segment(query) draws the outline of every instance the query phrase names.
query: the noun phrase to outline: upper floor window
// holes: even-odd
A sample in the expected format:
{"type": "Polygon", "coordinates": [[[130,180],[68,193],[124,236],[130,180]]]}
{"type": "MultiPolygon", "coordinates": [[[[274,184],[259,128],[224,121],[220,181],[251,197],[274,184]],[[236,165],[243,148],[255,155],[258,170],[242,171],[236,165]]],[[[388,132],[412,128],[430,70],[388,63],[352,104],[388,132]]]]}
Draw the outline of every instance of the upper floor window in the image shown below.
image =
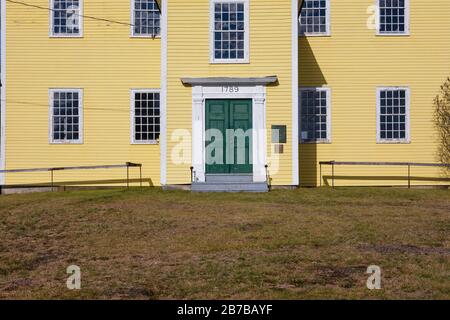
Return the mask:
{"type": "Polygon", "coordinates": [[[379,11],[378,32],[379,35],[404,35],[409,33],[409,0],[378,0],[379,11]]]}
{"type": "Polygon", "coordinates": [[[249,63],[249,5],[248,0],[211,0],[211,63],[249,63]]]}
{"type": "Polygon", "coordinates": [[[78,89],[54,89],[50,91],[50,135],[51,133],[50,142],[53,143],[82,143],[82,90],[78,89]]]}
{"type": "Polygon", "coordinates": [[[304,0],[301,8],[299,20],[300,23],[299,28],[300,34],[308,36],[311,35],[330,35],[330,4],[329,0],[304,0]]]}
{"type": "Polygon", "coordinates": [[[58,37],[78,37],[82,36],[82,25],[83,21],[82,12],[82,0],[51,0],[51,36],[58,37]]]}
{"type": "Polygon", "coordinates": [[[132,122],[131,130],[132,134],[131,141],[134,144],[148,144],[155,143],[158,141],[160,134],[160,94],[159,90],[132,90],[131,104],[132,122]]]}
{"type": "Polygon", "coordinates": [[[378,131],[377,141],[380,142],[394,143],[409,142],[409,88],[378,88],[377,93],[377,123],[378,131]]]}
{"type": "Polygon", "coordinates": [[[328,88],[319,87],[317,88],[304,88],[300,89],[300,114],[301,142],[305,143],[310,142],[331,142],[331,114],[330,110],[331,108],[330,104],[331,98],[330,94],[331,90],[328,88]]]}
{"type": "Polygon", "coordinates": [[[141,37],[154,37],[160,35],[160,10],[159,6],[155,0],[132,0],[132,36],[141,37]]]}

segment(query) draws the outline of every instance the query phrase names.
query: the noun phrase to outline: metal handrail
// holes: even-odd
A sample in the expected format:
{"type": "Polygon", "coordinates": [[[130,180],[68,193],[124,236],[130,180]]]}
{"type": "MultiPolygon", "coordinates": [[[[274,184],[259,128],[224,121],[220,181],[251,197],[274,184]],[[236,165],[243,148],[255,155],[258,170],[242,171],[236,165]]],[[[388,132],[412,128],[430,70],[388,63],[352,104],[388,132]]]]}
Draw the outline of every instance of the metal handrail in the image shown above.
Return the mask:
{"type": "Polygon", "coordinates": [[[411,188],[411,167],[445,167],[450,168],[450,164],[434,163],[425,163],[403,162],[360,162],[338,161],[319,161],[320,169],[320,186],[322,186],[322,165],[332,165],[332,187],[335,188],[335,166],[359,166],[357,165],[366,166],[407,166],[408,170],[408,188],[411,188]]]}
{"type": "Polygon", "coordinates": [[[127,188],[129,188],[129,167],[139,167],[140,181],[140,185],[142,188],[142,164],[129,162],[124,163],[126,164],[112,165],[108,165],[86,166],[82,166],[60,167],[38,168],[20,169],[16,169],[0,170],[0,173],[16,173],[39,172],[51,172],[51,187],[54,188],[54,171],[81,170],[87,170],[104,169],[123,168],[127,168],[127,188]]]}
{"type": "Polygon", "coordinates": [[[271,189],[271,185],[270,176],[268,168],[269,168],[268,164],[265,165],[266,176],[266,180],[269,190],[271,189]]]}

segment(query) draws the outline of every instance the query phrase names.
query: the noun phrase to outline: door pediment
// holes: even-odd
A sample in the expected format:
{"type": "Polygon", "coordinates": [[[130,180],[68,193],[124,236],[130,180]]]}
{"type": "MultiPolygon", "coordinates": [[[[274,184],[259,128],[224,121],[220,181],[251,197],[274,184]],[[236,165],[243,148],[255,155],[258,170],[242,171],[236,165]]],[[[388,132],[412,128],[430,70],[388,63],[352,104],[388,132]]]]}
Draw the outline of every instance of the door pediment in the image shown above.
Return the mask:
{"type": "Polygon", "coordinates": [[[223,85],[250,86],[274,84],[278,82],[278,76],[268,76],[266,77],[252,77],[248,78],[230,77],[208,77],[192,78],[188,77],[180,79],[184,85],[200,86],[223,85]]]}

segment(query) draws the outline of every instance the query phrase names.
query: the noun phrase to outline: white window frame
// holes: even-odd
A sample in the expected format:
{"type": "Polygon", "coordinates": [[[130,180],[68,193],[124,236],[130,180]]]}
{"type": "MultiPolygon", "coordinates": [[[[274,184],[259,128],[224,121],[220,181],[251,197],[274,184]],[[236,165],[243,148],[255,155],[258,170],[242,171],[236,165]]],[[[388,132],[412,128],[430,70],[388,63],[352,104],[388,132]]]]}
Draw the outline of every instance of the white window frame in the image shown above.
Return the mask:
{"type": "MultiPolygon", "coordinates": [[[[148,38],[152,39],[157,38],[161,38],[161,29],[162,15],[160,12],[160,32],[158,35],[154,35],[148,34],[150,35],[140,34],[136,34],[134,30],[135,16],[135,0],[130,0],[130,16],[131,14],[130,23],[130,29],[131,37],[134,38],[148,38]]],[[[157,5],[158,5],[157,1],[155,0],[154,0],[157,5]]]]}
{"type": "Polygon", "coordinates": [[[331,115],[332,109],[331,103],[332,99],[331,100],[332,91],[330,87],[300,87],[299,90],[298,108],[299,108],[298,114],[299,114],[298,122],[299,124],[299,140],[301,144],[328,144],[332,143],[332,122],[331,124],[332,117],[331,115]],[[314,141],[307,141],[303,139],[302,134],[302,130],[301,121],[302,113],[301,96],[303,91],[312,91],[310,90],[323,91],[327,92],[327,139],[317,139],[314,141]]]}
{"type": "Polygon", "coordinates": [[[382,144],[408,144],[411,142],[410,125],[410,89],[408,86],[398,87],[380,86],[382,87],[377,87],[376,94],[376,109],[377,107],[376,113],[376,117],[377,117],[376,121],[377,133],[376,131],[377,137],[377,143],[382,144]],[[405,119],[406,123],[405,124],[405,138],[401,138],[383,139],[381,137],[381,124],[380,120],[381,112],[381,91],[385,90],[405,90],[406,94],[405,95],[406,102],[405,119]]]}
{"type": "Polygon", "coordinates": [[[54,33],[53,22],[54,24],[54,0],[49,0],[49,4],[50,8],[49,13],[49,36],[52,38],[81,38],[83,37],[84,29],[84,0],[79,0],[80,5],[79,12],[79,32],[78,34],[68,33],[54,33]]]}
{"type": "Polygon", "coordinates": [[[159,144],[159,140],[136,140],[135,137],[135,94],[138,93],[159,93],[160,95],[160,105],[159,103],[160,111],[160,137],[162,132],[161,127],[161,90],[159,89],[131,89],[130,92],[130,135],[131,133],[130,139],[130,143],[133,145],[155,145],[159,144]]]}
{"type": "Polygon", "coordinates": [[[250,54],[249,50],[250,46],[250,27],[249,29],[250,22],[249,9],[250,11],[249,0],[210,0],[210,13],[209,11],[210,19],[210,64],[248,64],[250,61],[250,54]],[[234,2],[238,3],[239,2],[244,3],[244,59],[215,59],[215,40],[214,36],[215,28],[215,20],[214,9],[216,3],[222,3],[225,2],[234,2]]]}
{"type": "Polygon", "coordinates": [[[84,100],[83,93],[83,89],[79,88],[50,88],[49,91],[49,144],[83,144],[84,134],[84,114],[83,116],[84,111],[83,104],[84,100]],[[63,93],[66,92],[77,92],[79,96],[79,124],[78,122],[79,130],[79,136],[77,140],[55,140],[53,133],[53,123],[54,93],[57,92],[63,93]]]}
{"type": "Polygon", "coordinates": [[[301,33],[300,12],[302,11],[299,12],[298,19],[298,28],[299,36],[304,37],[322,37],[331,36],[331,16],[330,11],[331,13],[331,7],[330,0],[325,0],[326,2],[326,31],[324,32],[307,32],[303,34],[301,33]]]}
{"type": "Polygon", "coordinates": [[[379,2],[381,0],[376,0],[376,6],[377,10],[376,15],[376,35],[379,36],[409,36],[410,34],[410,7],[409,0],[405,0],[405,28],[404,32],[392,33],[385,33],[380,31],[381,21],[381,14],[380,10],[381,10],[379,2]]]}

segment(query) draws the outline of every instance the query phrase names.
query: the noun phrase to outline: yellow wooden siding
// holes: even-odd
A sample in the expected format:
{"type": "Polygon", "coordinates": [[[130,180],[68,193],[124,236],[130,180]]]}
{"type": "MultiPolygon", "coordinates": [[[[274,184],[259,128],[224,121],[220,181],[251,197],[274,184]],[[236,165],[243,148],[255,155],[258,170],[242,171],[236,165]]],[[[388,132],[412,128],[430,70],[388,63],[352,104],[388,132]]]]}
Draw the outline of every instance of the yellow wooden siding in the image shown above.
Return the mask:
{"type": "MultiPolygon", "coordinates": [[[[216,77],[220,76],[239,77],[259,77],[271,75],[278,75],[280,85],[267,88],[267,119],[266,123],[268,130],[268,156],[271,156],[270,131],[271,124],[287,125],[289,141],[285,148],[285,152],[280,157],[280,170],[272,176],[274,184],[288,185],[292,183],[292,146],[291,142],[292,122],[291,118],[292,108],[291,85],[292,81],[291,34],[291,0],[254,0],[250,0],[250,64],[209,64],[209,23],[210,19],[209,0],[190,0],[188,6],[185,0],[170,0],[168,4],[168,73],[167,122],[168,131],[167,167],[167,184],[190,183],[190,158],[186,164],[175,164],[171,156],[172,152],[177,143],[171,139],[173,132],[178,129],[186,129],[191,131],[192,124],[192,91],[190,87],[184,87],[180,82],[180,77],[216,77]]],[[[189,140],[186,146],[190,156],[191,146],[189,140]]]]}
{"type": "MultiPolygon", "coordinates": [[[[410,0],[410,36],[376,36],[376,31],[367,29],[366,23],[369,17],[366,10],[376,1],[370,0],[331,0],[331,37],[299,37],[299,78],[300,86],[329,86],[332,91],[332,144],[301,144],[299,152],[301,184],[306,186],[319,184],[319,172],[318,161],[393,161],[436,162],[437,137],[432,120],[433,114],[433,100],[441,85],[450,74],[450,35],[448,25],[450,2],[446,0],[430,1],[410,0]],[[376,144],[376,90],[377,86],[410,86],[411,144],[376,144]]],[[[336,175],[340,176],[335,185],[406,185],[407,168],[377,167],[336,167],[336,175]]],[[[438,168],[412,168],[412,174],[416,179],[412,184],[419,185],[444,183],[449,184],[449,179],[438,168]]],[[[324,174],[331,175],[331,169],[327,166],[324,174]]]]}
{"type": "MultiPolygon", "coordinates": [[[[41,167],[119,164],[128,161],[142,163],[146,184],[160,184],[160,150],[158,145],[130,145],[130,89],[149,88],[160,89],[160,39],[130,38],[130,26],[84,18],[84,33],[82,38],[49,38],[49,11],[7,2],[7,44],[6,169],[41,167]],[[82,88],[84,92],[84,145],[50,145],[48,134],[48,88],[82,88]]],[[[130,1],[84,0],[84,15],[130,24],[130,1]]],[[[124,180],[126,176],[125,169],[114,170],[59,172],[55,174],[56,181],[81,181],[85,183],[96,182],[109,185],[109,180],[124,180]]],[[[44,183],[49,181],[49,173],[28,173],[24,174],[7,174],[6,184],[31,183],[44,183]]],[[[33,0],[33,5],[48,7],[49,0],[33,0]]],[[[138,171],[131,168],[132,178],[138,178],[138,171]]]]}
{"type": "MultiPolygon", "coordinates": [[[[20,168],[123,163],[127,161],[144,163],[144,177],[157,186],[160,180],[159,145],[130,145],[130,88],[160,88],[160,39],[131,39],[129,26],[85,19],[83,38],[49,38],[48,11],[7,2],[7,88],[6,169],[20,168]],[[84,88],[84,145],[50,145],[48,141],[48,88],[84,88]]],[[[354,161],[401,161],[436,162],[437,137],[432,122],[433,108],[432,101],[450,71],[450,35],[447,29],[450,2],[443,0],[430,2],[410,0],[410,36],[375,36],[375,30],[367,29],[367,8],[375,2],[371,0],[331,0],[331,37],[299,37],[299,86],[329,86],[332,90],[332,144],[301,144],[299,152],[301,185],[317,185],[319,181],[318,161],[331,160],[354,161]],[[409,86],[411,93],[411,143],[398,145],[376,144],[376,86],[409,86]]],[[[291,46],[290,1],[250,0],[250,65],[209,65],[209,0],[180,1],[171,0],[169,4],[168,55],[168,121],[167,180],[168,184],[189,183],[189,163],[179,165],[172,163],[171,153],[176,143],[170,139],[175,129],[191,130],[192,88],[181,86],[180,77],[233,76],[257,76],[278,75],[281,85],[267,88],[267,129],[273,124],[286,124],[291,139],[291,46]]],[[[405,181],[395,177],[406,175],[406,168],[336,167],[337,185],[406,185],[405,181]]],[[[84,15],[129,23],[130,19],[130,2],[91,0],[84,3],[84,15]]],[[[124,179],[124,169],[115,171],[58,173],[57,181],[92,181],[124,179]]],[[[281,170],[274,177],[274,184],[292,184],[292,150],[289,142],[281,159],[281,170]]],[[[440,170],[431,168],[414,168],[412,174],[419,179],[414,184],[448,183],[440,170]]],[[[46,174],[7,174],[6,184],[48,182],[46,174]]],[[[48,7],[48,0],[35,0],[32,5],[48,7]]],[[[268,130],[268,157],[272,150],[268,130]]],[[[330,175],[330,168],[324,168],[324,174],[330,175]]]]}

